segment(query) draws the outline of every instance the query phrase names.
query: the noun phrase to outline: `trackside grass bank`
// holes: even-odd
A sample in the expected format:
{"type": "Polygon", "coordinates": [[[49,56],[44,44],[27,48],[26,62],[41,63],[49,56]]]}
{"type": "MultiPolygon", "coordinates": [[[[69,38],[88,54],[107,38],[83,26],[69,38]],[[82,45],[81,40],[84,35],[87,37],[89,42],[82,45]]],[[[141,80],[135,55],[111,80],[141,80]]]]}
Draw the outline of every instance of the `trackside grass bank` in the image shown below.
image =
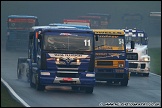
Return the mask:
{"type": "Polygon", "coordinates": [[[1,107],[25,107],[23,105],[18,102],[14,99],[12,97],[7,89],[3,84],[1,81],[1,107]]]}
{"type": "Polygon", "coordinates": [[[148,53],[151,58],[150,66],[151,72],[155,73],[159,75],[161,75],[161,48],[149,48],[148,51],[148,53]]]}

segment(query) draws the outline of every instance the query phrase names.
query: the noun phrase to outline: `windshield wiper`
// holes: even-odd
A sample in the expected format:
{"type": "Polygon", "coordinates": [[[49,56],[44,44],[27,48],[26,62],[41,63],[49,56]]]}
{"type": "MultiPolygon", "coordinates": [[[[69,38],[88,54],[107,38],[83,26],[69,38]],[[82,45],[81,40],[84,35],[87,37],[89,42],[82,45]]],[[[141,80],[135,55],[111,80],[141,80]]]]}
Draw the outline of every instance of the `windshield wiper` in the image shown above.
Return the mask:
{"type": "Polygon", "coordinates": [[[63,50],[68,48],[58,48],[56,46],[56,50],[62,50],[63,49],[63,50]]]}

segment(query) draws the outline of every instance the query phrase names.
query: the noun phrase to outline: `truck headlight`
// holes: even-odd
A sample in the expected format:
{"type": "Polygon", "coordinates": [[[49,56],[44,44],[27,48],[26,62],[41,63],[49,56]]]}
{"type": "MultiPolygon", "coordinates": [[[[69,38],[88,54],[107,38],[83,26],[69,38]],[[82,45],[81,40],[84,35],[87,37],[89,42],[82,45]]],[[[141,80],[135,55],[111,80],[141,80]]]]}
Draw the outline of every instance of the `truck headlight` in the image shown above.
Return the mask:
{"type": "Polygon", "coordinates": [[[120,68],[123,68],[124,66],[124,64],[118,64],[119,69],[120,68]]]}
{"type": "Polygon", "coordinates": [[[143,61],[149,61],[149,57],[145,57],[144,56],[143,61]]]}
{"type": "Polygon", "coordinates": [[[48,75],[49,77],[50,73],[51,72],[41,72],[41,75],[48,75]]]}
{"type": "Polygon", "coordinates": [[[86,74],[86,77],[95,77],[95,74],[86,74]]]}

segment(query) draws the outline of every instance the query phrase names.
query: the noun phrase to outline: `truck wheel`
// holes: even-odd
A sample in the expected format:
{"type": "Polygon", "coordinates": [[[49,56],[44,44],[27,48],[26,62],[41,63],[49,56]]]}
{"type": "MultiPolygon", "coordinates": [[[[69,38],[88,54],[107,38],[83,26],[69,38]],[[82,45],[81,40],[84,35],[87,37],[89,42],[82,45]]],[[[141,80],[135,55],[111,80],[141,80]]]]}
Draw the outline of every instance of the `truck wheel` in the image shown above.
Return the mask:
{"type": "Polygon", "coordinates": [[[18,61],[17,68],[17,77],[18,79],[22,79],[22,68],[21,70],[22,64],[18,64],[20,63],[18,61]]]}
{"type": "Polygon", "coordinates": [[[35,86],[35,85],[30,79],[30,87],[34,88],[35,86]]]}
{"type": "Polygon", "coordinates": [[[149,73],[143,73],[143,76],[148,77],[149,75],[149,73]]]}
{"type": "Polygon", "coordinates": [[[43,85],[41,85],[37,83],[36,86],[36,90],[40,91],[44,91],[45,90],[45,86],[43,85]]]}
{"type": "Polygon", "coordinates": [[[123,79],[121,82],[121,86],[127,86],[128,84],[128,79],[123,79]]]}
{"type": "Polygon", "coordinates": [[[44,91],[45,90],[45,86],[40,84],[39,79],[37,74],[36,76],[36,80],[35,78],[36,82],[36,90],[40,91],[44,91]]]}
{"type": "Polygon", "coordinates": [[[27,82],[30,82],[29,69],[29,68],[28,64],[25,65],[26,70],[24,71],[26,71],[25,74],[26,72],[27,82]]]}
{"type": "Polygon", "coordinates": [[[30,79],[30,87],[34,88],[35,86],[36,85],[32,82],[33,74],[30,73],[29,75],[30,79]]]}
{"type": "Polygon", "coordinates": [[[93,92],[93,88],[95,87],[86,87],[85,90],[86,93],[88,93],[92,94],[93,92]]]}

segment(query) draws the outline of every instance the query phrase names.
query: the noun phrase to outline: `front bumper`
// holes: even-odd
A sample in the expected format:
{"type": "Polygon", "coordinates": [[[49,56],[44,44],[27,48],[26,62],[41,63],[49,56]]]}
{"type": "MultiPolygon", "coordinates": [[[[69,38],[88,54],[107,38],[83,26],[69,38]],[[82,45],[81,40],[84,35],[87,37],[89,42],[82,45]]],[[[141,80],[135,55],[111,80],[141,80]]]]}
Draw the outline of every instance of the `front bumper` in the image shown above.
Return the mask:
{"type": "Polygon", "coordinates": [[[150,62],[129,62],[129,72],[134,73],[149,73],[150,71],[150,62]]]}
{"type": "Polygon", "coordinates": [[[130,75],[129,71],[126,69],[111,69],[103,68],[99,69],[100,68],[96,69],[96,81],[121,81],[127,78],[129,79],[130,75]],[[121,70],[123,71],[118,71],[121,70]]]}
{"type": "MultiPolygon", "coordinates": [[[[50,86],[81,86],[94,87],[96,79],[95,81],[95,77],[86,77],[85,75],[86,73],[85,72],[81,75],[79,76],[81,77],[68,77],[70,76],[63,77],[59,77],[55,75],[57,74],[52,74],[49,76],[45,76],[41,75],[39,78],[40,83],[41,85],[50,86]]],[[[90,74],[92,74],[91,72],[90,74]]],[[[95,74],[94,72],[93,74],[95,74]]]]}

